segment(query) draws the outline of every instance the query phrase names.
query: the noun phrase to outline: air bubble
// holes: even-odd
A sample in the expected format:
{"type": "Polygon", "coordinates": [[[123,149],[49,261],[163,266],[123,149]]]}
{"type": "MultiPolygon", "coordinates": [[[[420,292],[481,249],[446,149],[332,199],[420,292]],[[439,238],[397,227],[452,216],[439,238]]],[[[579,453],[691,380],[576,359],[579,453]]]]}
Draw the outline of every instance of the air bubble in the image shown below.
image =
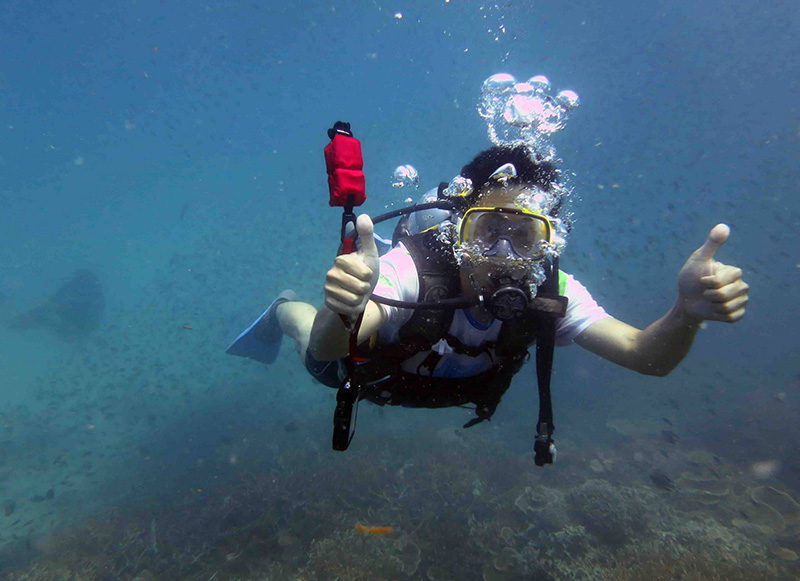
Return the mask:
{"type": "Polygon", "coordinates": [[[549,92],[551,87],[551,83],[547,77],[543,75],[536,75],[527,81],[527,84],[531,85],[537,93],[549,92]]]}
{"type": "Polygon", "coordinates": [[[408,186],[414,186],[417,190],[419,187],[419,176],[417,171],[413,166],[406,164],[397,167],[393,173],[391,186],[395,188],[402,188],[408,186]]]}
{"type": "Polygon", "coordinates": [[[448,185],[442,192],[443,197],[448,198],[462,197],[469,196],[473,190],[472,182],[471,180],[460,175],[453,178],[448,185]]]}
{"type": "Polygon", "coordinates": [[[568,111],[571,111],[575,109],[579,106],[580,102],[578,94],[573,91],[569,90],[564,90],[559,93],[556,98],[559,104],[563,107],[568,111]]]}
{"type": "Polygon", "coordinates": [[[513,88],[517,81],[513,75],[505,73],[498,73],[491,76],[485,80],[482,86],[482,92],[486,93],[489,92],[495,93],[504,91],[513,88]]]}
{"type": "Polygon", "coordinates": [[[507,146],[524,145],[540,159],[551,161],[555,158],[555,149],[549,141],[550,135],[562,129],[568,118],[568,114],[579,105],[578,95],[573,91],[562,91],[555,98],[551,93],[551,82],[543,75],[535,75],[525,82],[517,82],[513,75],[506,73],[498,73],[487,78],[482,86],[478,112],[486,120],[489,137],[493,144],[507,146]]]}

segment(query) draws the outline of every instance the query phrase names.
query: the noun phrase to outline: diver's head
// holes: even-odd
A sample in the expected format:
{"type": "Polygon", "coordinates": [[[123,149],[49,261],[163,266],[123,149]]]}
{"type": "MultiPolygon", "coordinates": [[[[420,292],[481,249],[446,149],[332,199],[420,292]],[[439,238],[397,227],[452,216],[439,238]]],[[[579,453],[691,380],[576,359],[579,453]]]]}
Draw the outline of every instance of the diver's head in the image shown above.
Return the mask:
{"type": "Polygon", "coordinates": [[[457,254],[467,253],[485,258],[506,258],[517,261],[536,262],[557,256],[563,246],[570,227],[569,217],[562,214],[563,204],[569,192],[559,181],[559,172],[551,162],[537,158],[536,153],[523,145],[513,146],[496,146],[482,152],[463,168],[459,178],[471,185],[460,197],[461,205],[456,214],[458,221],[458,237],[455,243],[457,254]]]}
{"type": "Polygon", "coordinates": [[[526,148],[494,147],[478,155],[461,173],[471,179],[476,186],[470,200],[470,206],[460,217],[458,224],[458,239],[454,249],[459,260],[462,285],[465,293],[479,299],[493,317],[503,319],[510,319],[522,313],[546,277],[543,262],[553,257],[553,239],[561,234],[564,226],[556,217],[563,200],[562,191],[557,181],[557,171],[550,162],[537,162],[526,148]]]}
{"type": "Polygon", "coordinates": [[[517,202],[520,197],[529,194],[532,189],[524,185],[500,185],[488,189],[477,197],[475,205],[468,209],[459,220],[456,252],[459,257],[462,287],[467,294],[479,299],[495,318],[509,319],[521,314],[535,294],[537,286],[544,280],[541,262],[546,258],[546,251],[551,239],[552,228],[547,216],[529,211],[517,202]]]}

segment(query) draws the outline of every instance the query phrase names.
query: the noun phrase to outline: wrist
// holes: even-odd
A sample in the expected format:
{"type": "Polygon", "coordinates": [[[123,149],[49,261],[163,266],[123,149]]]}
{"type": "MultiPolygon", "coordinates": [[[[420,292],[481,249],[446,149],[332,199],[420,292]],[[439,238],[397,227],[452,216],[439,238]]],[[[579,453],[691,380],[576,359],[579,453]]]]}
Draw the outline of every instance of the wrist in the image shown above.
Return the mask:
{"type": "Polygon", "coordinates": [[[699,328],[704,320],[695,316],[690,314],[686,308],[684,299],[680,296],[667,315],[675,324],[690,328],[699,328]]]}

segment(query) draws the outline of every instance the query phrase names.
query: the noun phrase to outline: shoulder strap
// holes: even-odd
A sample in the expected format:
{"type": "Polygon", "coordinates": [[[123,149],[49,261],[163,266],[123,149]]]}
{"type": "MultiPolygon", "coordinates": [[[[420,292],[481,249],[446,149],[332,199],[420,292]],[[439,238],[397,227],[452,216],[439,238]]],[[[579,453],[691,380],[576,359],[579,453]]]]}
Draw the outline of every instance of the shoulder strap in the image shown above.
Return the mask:
{"type": "MultiPolygon", "coordinates": [[[[408,237],[402,240],[413,260],[418,273],[419,283],[418,302],[429,302],[458,297],[460,293],[460,282],[456,260],[451,248],[438,241],[438,231],[433,230],[408,237]]],[[[399,337],[401,344],[405,343],[416,351],[428,349],[448,331],[454,315],[454,309],[415,309],[410,319],[399,331],[399,337]]]]}

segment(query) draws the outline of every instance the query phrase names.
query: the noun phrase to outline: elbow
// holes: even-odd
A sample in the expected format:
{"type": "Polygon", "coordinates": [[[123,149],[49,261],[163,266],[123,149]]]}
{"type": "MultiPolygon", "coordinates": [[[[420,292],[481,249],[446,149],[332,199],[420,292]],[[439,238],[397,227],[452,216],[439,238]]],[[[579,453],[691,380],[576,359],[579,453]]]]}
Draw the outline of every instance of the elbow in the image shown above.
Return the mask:
{"type": "Polygon", "coordinates": [[[664,377],[670,374],[678,365],[681,359],[677,359],[673,357],[666,356],[662,353],[649,353],[644,350],[640,350],[635,348],[631,351],[629,361],[630,363],[629,368],[634,370],[643,375],[658,377],[664,377]]]}

